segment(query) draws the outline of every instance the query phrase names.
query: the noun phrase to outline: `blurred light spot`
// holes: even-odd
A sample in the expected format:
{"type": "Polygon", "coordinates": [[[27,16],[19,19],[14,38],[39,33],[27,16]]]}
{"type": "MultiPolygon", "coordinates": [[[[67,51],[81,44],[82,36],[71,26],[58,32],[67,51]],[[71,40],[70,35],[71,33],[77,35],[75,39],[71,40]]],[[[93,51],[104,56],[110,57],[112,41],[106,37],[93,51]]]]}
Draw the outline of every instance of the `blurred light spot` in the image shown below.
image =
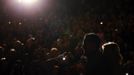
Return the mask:
{"type": "Polygon", "coordinates": [[[30,39],[35,40],[35,38],[33,37],[30,39]]]}
{"type": "Polygon", "coordinates": [[[25,43],[21,43],[22,47],[24,44],[25,43]]]}
{"type": "Polygon", "coordinates": [[[15,52],[15,49],[12,49],[9,51],[14,52],[15,52]]]}
{"type": "Polygon", "coordinates": [[[127,72],[126,75],[129,75],[127,72]]]}
{"type": "Polygon", "coordinates": [[[2,61],[7,59],[4,57],[0,59],[2,60],[2,61]]]}
{"type": "Polygon", "coordinates": [[[8,24],[11,24],[11,21],[9,21],[8,24]]]}
{"type": "Polygon", "coordinates": [[[54,65],[54,68],[59,68],[59,66],[58,65],[54,65]]]}
{"type": "Polygon", "coordinates": [[[61,59],[64,61],[67,59],[64,57],[61,59]]]}
{"type": "Polygon", "coordinates": [[[60,42],[61,40],[62,39],[57,39],[57,42],[60,42]]]}
{"type": "Polygon", "coordinates": [[[104,22],[100,22],[101,26],[103,23],[104,22]]]}
{"type": "Polygon", "coordinates": [[[118,30],[119,29],[115,29],[116,33],[118,30]]]}
{"type": "Polygon", "coordinates": [[[21,43],[21,41],[19,40],[15,41],[18,43],[21,43]]]}
{"type": "Polygon", "coordinates": [[[28,4],[32,4],[37,2],[39,0],[18,0],[18,3],[28,4]]]}
{"type": "Polygon", "coordinates": [[[21,21],[20,23],[19,21],[19,25],[22,25],[21,21]]]}

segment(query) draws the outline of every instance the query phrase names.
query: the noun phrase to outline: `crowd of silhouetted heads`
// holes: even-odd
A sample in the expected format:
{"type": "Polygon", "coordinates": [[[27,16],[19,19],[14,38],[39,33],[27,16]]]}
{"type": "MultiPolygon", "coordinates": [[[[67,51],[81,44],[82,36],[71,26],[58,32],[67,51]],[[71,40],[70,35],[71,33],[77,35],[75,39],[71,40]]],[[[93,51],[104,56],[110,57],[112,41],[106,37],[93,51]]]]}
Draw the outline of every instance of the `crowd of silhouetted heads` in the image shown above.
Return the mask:
{"type": "Polygon", "coordinates": [[[6,44],[1,44],[0,49],[0,74],[5,75],[134,75],[134,58],[133,53],[130,54],[131,58],[125,62],[119,46],[117,43],[111,41],[107,42],[103,42],[103,40],[97,34],[93,33],[86,33],[80,41],[78,42],[67,35],[64,35],[56,40],[52,46],[52,48],[46,48],[42,46],[44,45],[38,45],[38,41],[33,35],[29,35],[28,38],[25,43],[19,40],[15,39],[12,41],[10,45],[6,44]]]}

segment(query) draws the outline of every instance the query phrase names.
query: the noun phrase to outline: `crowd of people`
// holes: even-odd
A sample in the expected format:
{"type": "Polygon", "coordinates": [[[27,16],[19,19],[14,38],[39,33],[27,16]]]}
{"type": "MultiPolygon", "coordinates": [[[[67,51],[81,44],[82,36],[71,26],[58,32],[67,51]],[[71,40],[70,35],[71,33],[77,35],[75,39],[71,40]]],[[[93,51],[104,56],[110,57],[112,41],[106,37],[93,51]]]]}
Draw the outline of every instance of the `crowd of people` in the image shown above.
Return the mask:
{"type": "Polygon", "coordinates": [[[16,20],[14,20],[0,27],[0,74],[7,75],[100,75],[104,74],[113,75],[134,75],[134,68],[133,35],[133,20],[134,16],[119,16],[115,17],[115,16],[106,17],[105,15],[101,16],[92,16],[84,15],[86,16],[72,17],[65,16],[63,20],[55,16],[52,18],[50,20],[48,16],[46,20],[41,18],[40,19],[39,23],[35,23],[31,26],[32,25],[27,26],[27,21],[23,23],[16,24],[16,20]],[[35,24],[39,24],[38,26],[34,25],[35,24]]]}

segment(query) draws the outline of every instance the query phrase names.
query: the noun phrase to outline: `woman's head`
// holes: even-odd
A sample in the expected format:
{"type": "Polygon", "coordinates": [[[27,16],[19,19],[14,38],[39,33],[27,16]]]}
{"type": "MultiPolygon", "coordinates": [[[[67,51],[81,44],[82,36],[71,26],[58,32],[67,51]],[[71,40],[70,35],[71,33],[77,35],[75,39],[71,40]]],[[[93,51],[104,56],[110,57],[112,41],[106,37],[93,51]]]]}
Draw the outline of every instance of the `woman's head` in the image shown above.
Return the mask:
{"type": "Polygon", "coordinates": [[[120,53],[120,49],[118,45],[119,44],[117,44],[114,42],[107,42],[109,43],[105,43],[102,47],[103,51],[103,56],[107,58],[109,60],[115,61],[116,62],[121,63],[122,57],[120,53]]]}

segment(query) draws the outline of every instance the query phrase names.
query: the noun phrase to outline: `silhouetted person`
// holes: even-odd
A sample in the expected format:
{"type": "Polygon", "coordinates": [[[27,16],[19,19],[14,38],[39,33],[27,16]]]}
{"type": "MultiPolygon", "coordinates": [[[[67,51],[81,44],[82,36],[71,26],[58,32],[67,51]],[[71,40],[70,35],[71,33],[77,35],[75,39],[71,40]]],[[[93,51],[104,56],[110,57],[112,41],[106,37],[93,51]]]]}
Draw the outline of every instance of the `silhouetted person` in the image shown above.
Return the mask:
{"type": "Polygon", "coordinates": [[[103,54],[103,56],[104,60],[103,58],[104,71],[104,75],[122,75],[121,68],[121,62],[122,64],[121,60],[122,62],[122,57],[120,53],[120,49],[118,45],[116,43],[112,42],[107,42],[109,43],[105,43],[102,47],[104,51],[103,54]]]}
{"type": "Polygon", "coordinates": [[[101,75],[101,68],[100,70],[101,66],[101,52],[100,48],[101,40],[100,39],[96,34],[92,33],[89,33],[84,36],[83,45],[82,46],[85,51],[85,55],[87,58],[87,64],[85,66],[86,71],[86,75],[101,75]]]}

